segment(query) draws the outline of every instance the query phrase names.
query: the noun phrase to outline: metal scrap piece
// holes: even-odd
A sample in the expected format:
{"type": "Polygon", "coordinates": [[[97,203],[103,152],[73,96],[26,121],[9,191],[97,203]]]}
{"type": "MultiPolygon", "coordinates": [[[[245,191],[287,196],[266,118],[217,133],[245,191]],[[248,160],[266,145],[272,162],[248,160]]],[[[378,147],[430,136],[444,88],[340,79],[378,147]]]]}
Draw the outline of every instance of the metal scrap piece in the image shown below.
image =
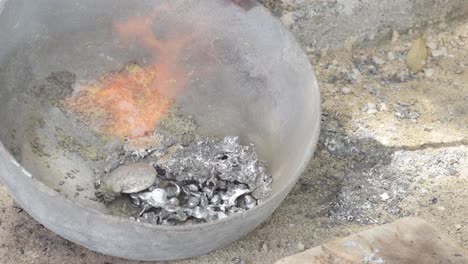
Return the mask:
{"type": "Polygon", "coordinates": [[[250,193],[252,192],[248,189],[244,189],[236,188],[235,189],[227,190],[229,191],[225,194],[228,198],[227,203],[231,206],[235,206],[237,203],[237,199],[243,195],[250,193]]]}
{"type": "Polygon", "coordinates": [[[181,190],[180,186],[176,183],[172,181],[171,180],[166,188],[167,198],[178,197],[180,195],[181,191],[181,190]]]}
{"type": "Polygon", "coordinates": [[[189,196],[187,200],[187,207],[189,208],[193,208],[199,205],[200,201],[200,197],[193,196],[189,196]]]}
{"type": "Polygon", "coordinates": [[[247,210],[250,209],[254,208],[257,204],[257,202],[255,198],[253,196],[249,195],[246,195],[242,197],[241,206],[242,208],[247,210]]]}
{"type": "Polygon", "coordinates": [[[168,200],[164,207],[165,211],[166,210],[169,212],[175,212],[179,210],[180,208],[179,204],[179,200],[176,198],[174,197],[168,200]]]}
{"type": "MultiPolygon", "coordinates": [[[[201,137],[188,144],[181,145],[171,139],[163,138],[157,138],[164,144],[156,148],[138,148],[135,140],[132,153],[128,147],[125,155],[118,154],[121,164],[142,160],[138,162],[129,164],[139,164],[145,161],[146,166],[151,168],[156,180],[144,189],[130,194],[130,200],[133,206],[141,209],[139,216],[132,218],[136,221],[164,225],[173,225],[214,221],[251,209],[268,197],[271,190],[272,177],[267,173],[265,165],[259,161],[253,145],[243,146],[237,137],[228,137],[221,139],[201,137]]],[[[117,167],[116,171],[121,167],[117,167]]]]}
{"type": "Polygon", "coordinates": [[[208,215],[208,213],[206,209],[199,206],[198,206],[194,208],[193,209],[192,216],[198,219],[206,219],[208,215]]]}
{"type": "Polygon", "coordinates": [[[165,207],[168,200],[167,199],[167,195],[165,190],[163,189],[157,188],[149,192],[144,192],[139,194],[140,199],[145,203],[151,205],[152,207],[159,208],[163,208],[165,207]]]}

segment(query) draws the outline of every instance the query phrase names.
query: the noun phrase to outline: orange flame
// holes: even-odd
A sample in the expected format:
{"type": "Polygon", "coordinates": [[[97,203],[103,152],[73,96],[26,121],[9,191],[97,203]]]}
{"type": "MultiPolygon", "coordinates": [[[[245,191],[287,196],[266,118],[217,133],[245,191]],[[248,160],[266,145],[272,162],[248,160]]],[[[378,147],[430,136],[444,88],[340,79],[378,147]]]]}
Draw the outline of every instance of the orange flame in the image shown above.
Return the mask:
{"type": "Polygon", "coordinates": [[[79,92],[66,100],[67,105],[94,128],[101,132],[116,136],[133,138],[143,136],[148,133],[154,131],[173,101],[173,97],[180,93],[187,83],[187,75],[182,68],[177,66],[181,53],[192,37],[186,36],[163,40],[157,38],[152,28],[152,17],[139,17],[131,19],[124,23],[118,23],[114,26],[120,37],[127,42],[134,41],[152,52],[154,64],[143,68],[135,64],[128,65],[125,70],[105,76],[97,84],[81,86],[79,92]]]}

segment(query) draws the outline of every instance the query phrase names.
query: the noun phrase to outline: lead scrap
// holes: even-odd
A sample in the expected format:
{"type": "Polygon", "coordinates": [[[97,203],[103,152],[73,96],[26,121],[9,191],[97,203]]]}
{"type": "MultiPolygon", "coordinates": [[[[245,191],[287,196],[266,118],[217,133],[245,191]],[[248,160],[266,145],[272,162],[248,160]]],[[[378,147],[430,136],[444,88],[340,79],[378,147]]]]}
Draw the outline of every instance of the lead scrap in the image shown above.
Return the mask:
{"type": "Polygon", "coordinates": [[[225,218],[231,215],[251,209],[265,200],[270,195],[272,178],[267,171],[264,163],[259,160],[253,145],[241,145],[238,137],[211,138],[205,137],[198,137],[186,145],[177,144],[173,137],[168,137],[157,132],[143,141],[147,144],[152,141],[158,144],[149,144],[147,148],[135,147],[135,142],[128,142],[119,156],[119,163],[101,178],[101,190],[124,196],[129,196],[133,206],[139,209],[139,213],[131,217],[134,221],[163,225],[176,225],[192,223],[208,222],[225,218]],[[147,172],[145,176],[141,178],[143,172],[147,172]],[[126,178],[122,176],[122,172],[126,174],[126,178]]]}

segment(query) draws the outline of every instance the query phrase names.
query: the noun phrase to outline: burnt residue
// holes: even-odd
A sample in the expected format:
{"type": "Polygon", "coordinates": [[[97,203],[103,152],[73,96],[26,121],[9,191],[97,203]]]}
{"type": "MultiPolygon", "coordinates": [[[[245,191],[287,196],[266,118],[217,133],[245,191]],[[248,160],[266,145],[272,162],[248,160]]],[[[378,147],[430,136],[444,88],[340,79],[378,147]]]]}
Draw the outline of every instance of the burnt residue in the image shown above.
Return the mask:
{"type": "Polygon", "coordinates": [[[76,81],[76,75],[68,71],[61,71],[57,72],[53,72],[49,75],[43,81],[39,81],[39,85],[33,86],[32,91],[34,95],[41,99],[44,103],[53,105],[54,106],[59,106],[64,99],[72,94],[74,85],[76,81]]]}
{"type": "Polygon", "coordinates": [[[100,150],[99,150],[91,144],[86,142],[83,142],[76,138],[70,135],[66,134],[64,130],[60,128],[56,128],[55,133],[55,137],[59,146],[64,150],[74,153],[80,154],[78,155],[89,160],[96,161],[104,157],[100,150]]]}

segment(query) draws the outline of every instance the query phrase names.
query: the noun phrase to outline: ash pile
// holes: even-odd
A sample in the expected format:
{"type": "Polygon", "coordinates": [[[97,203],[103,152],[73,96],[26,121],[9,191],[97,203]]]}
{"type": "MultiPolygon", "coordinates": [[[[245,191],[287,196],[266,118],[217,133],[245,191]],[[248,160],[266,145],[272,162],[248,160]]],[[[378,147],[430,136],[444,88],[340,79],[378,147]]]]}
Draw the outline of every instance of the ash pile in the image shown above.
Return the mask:
{"type": "Polygon", "coordinates": [[[135,221],[161,225],[170,225],[193,224],[213,221],[227,217],[253,208],[264,201],[269,196],[271,189],[272,177],[267,171],[265,164],[259,160],[254,145],[241,145],[237,137],[212,138],[196,136],[188,141],[185,132],[183,142],[176,136],[168,136],[157,132],[150,136],[128,141],[122,146],[120,151],[115,153],[108,159],[109,165],[97,181],[97,188],[96,197],[105,202],[112,202],[116,197],[127,198],[132,207],[138,211],[129,217],[135,221]]]}

